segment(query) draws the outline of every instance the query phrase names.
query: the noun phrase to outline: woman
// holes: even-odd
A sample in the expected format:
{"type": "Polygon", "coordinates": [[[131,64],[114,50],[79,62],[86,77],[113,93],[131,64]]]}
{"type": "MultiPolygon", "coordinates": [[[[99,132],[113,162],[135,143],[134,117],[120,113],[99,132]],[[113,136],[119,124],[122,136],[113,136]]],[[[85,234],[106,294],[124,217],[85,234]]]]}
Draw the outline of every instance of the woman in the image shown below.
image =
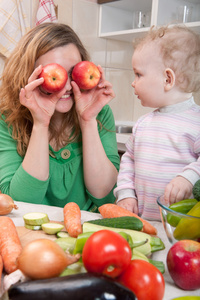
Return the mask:
{"type": "Polygon", "coordinates": [[[8,194],[16,201],[52,205],[62,207],[68,202],[76,202],[82,210],[92,210],[101,205],[108,202],[114,202],[113,189],[116,182],[119,165],[119,158],[117,150],[114,119],[110,108],[107,104],[114,96],[111,84],[105,80],[102,68],[98,66],[101,76],[98,86],[88,91],[80,91],[76,83],[71,80],[71,73],[74,67],[78,62],[89,59],[88,55],[77,35],[69,26],[57,23],[44,23],[30,30],[21,40],[19,44],[6,62],[2,78],[2,84],[0,94],[0,141],[0,189],[2,193],[8,194]],[[57,63],[66,69],[68,76],[67,83],[61,91],[51,94],[45,93],[40,87],[44,80],[38,77],[44,66],[50,63],[57,63]]]}

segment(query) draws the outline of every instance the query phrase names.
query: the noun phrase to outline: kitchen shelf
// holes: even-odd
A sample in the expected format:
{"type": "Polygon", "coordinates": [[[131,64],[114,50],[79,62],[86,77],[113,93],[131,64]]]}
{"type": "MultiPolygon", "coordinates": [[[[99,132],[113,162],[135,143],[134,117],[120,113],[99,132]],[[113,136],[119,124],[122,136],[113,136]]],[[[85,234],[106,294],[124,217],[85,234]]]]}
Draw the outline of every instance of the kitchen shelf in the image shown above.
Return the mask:
{"type": "Polygon", "coordinates": [[[119,1],[114,1],[100,5],[99,16],[99,37],[124,41],[130,42],[134,39],[146,33],[152,25],[159,26],[169,24],[178,24],[177,17],[177,11],[178,7],[185,5],[192,7],[191,19],[190,22],[184,23],[187,26],[194,30],[200,34],[200,0],[117,0],[119,1]],[[134,24],[135,14],[136,11],[142,11],[146,14],[148,13],[150,20],[148,26],[139,28],[134,28],[134,24]]]}

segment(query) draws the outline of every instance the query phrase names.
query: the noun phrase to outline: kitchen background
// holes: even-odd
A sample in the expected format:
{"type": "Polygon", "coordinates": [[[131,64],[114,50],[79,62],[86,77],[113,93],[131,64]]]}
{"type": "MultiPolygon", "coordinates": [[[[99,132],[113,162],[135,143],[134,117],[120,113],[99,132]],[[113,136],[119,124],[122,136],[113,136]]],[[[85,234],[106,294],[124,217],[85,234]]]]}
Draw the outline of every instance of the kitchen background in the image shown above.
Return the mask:
{"type": "MultiPolygon", "coordinates": [[[[142,107],[139,100],[134,95],[134,91],[131,86],[134,76],[131,65],[131,59],[133,51],[132,41],[133,39],[133,35],[127,35],[125,40],[122,35],[121,40],[117,39],[99,37],[99,18],[103,15],[97,0],[54,0],[57,10],[58,21],[70,25],[77,33],[91,55],[91,59],[94,63],[99,64],[104,68],[106,77],[113,85],[116,96],[111,102],[110,105],[113,111],[116,122],[117,123],[132,125],[140,116],[152,110],[151,109],[142,107]]],[[[200,19],[200,0],[147,0],[141,1],[135,0],[130,2],[135,2],[137,7],[139,2],[147,6],[152,5],[152,10],[155,10],[158,1],[161,1],[167,17],[168,11],[168,7],[174,5],[173,3],[184,4],[188,2],[195,5],[195,18],[200,19]]],[[[39,3],[39,0],[21,0],[27,19],[29,27],[35,26],[35,19],[39,3]]],[[[5,57],[0,53],[0,74],[2,71],[5,57]]],[[[194,95],[196,101],[200,106],[200,93],[194,95]]],[[[155,23],[155,13],[151,12],[152,25],[155,23]]],[[[112,12],[111,9],[108,18],[108,24],[112,19],[112,12]]],[[[113,3],[121,2],[125,4],[129,2],[128,0],[124,0],[122,1],[114,1],[113,3]]],[[[102,24],[102,28],[106,26],[104,18],[101,24],[102,24]]],[[[119,19],[114,21],[120,24],[121,19],[119,14],[119,19]]],[[[200,22],[195,22],[199,24],[196,28],[200,29],[200,22]]],[[[167,22],[172,21],[168,17],[167,22]]],[[[163,15],[163,19],[165,23],[165,18],[163,15]]],[[[144,32],[139,29],[138,32],[144,32]]]]}

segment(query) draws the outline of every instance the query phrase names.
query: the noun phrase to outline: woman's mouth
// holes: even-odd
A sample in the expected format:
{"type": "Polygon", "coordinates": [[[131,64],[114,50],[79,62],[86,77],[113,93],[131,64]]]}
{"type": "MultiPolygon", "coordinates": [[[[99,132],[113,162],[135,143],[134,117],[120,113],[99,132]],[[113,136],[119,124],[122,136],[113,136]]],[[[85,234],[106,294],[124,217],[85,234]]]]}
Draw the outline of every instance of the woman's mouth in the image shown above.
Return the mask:
{"type": "Polygon", "coordinates": [[[71,98],[71,94],[64,94],[60,99],[66,100],[67,99],[71,98]]]}

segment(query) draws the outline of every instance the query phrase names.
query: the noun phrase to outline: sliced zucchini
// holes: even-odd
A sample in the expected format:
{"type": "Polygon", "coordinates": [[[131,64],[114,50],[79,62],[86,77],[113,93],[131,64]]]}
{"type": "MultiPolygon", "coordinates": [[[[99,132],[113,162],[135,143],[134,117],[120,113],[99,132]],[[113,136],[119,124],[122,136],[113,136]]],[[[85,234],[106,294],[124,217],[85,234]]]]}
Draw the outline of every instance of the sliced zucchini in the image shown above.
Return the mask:
{"type": "Polygon", "coordinates": [[[28,213],[23,216],[24,221],[26,225],[42,225],[43,223],[47,223],[49,222],[49,218],[47,214],[45,213],[41,213],[35,212],[33,213],[28,213]]]}
{"type": "Polygon", "coordinates": [[[52,235],[57,233],[63,229],[64,227],[64,225],[57,223],[53,223],[47,222],[49,223],[44,223],[40,226],[42,226],[42,230],[46,233],[52,235]]]}
{"type": "Polygon", "coordinates": [[[82,262],[78,262],[74,263],[68,266],[67,267],[59,276],[61,277],[70,275],[71,274],[76,274],[85,273],[87,272],[82,262]]]}
{"type": "Polygon", "coordinates": [[[62,238],[69,237],[69,233],[68,235],[67,231],[61,231],[57,233],[57,237],[60,238],[62,238]]]}
{"type": "Polygon", "coordinates": [[[25,228],[26,228],[30,230],[41,230],[41,225],[32,225],[24,224],[25,228]]]}
{"type": "Polygon", "coordinates": [[[69,251],[67,252],[73,253],[74,247],[76,242],[76,238],[72,237],[71,237],[67,236],[69,237],[58,238],[54,241],[65,251],[69,251]]]}

